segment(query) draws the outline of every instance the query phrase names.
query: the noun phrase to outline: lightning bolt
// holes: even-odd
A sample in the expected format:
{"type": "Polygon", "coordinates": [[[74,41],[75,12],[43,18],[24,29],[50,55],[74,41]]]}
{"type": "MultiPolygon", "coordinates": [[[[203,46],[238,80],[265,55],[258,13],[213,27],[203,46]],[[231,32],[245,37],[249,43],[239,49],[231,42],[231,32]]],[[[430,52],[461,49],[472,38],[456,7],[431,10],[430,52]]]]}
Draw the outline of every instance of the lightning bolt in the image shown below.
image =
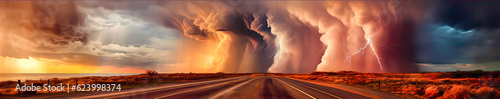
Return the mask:
{"type": "Polygon", "coordinates": [[[353,53],[349,56],[348,56],[344,59],[344,63],[347,61],[345,60],[349,60],[349,66],[352,70],[352,57],[357,54],[361,52],[362,52],[362,55],[364,55],[364,50],[370,46],[370,50],[371,48],[379,64],[380,69],[383,71],[383,69],[382,64],[378,55],[376,52],[373,44],[374,44],[373,41],[371,41],[368,37],[366,44],[365,43],[364,47],[361,48],[357,51],[353,53]]]}
{"type": "Polygon", "coordinates": [[[254,49],[250,55],[248,60],[247,65],[250,64],[251,58],[252,60],[253,55],[256,51],[256,49],[254,49]]]}
{"type": "Polygon", "coordinates": [[[382,64],[378,55],[375,50],[375,48],[373,48],[373,46],[371,42],[373,41],[369,40],[370,42],[370,46],[373,52],[376,57],[379,64],[379,66],[382,72],[383,70],[382,64]]]}
{"type": "MultiPolygon", "coordinates": [[[[278,46],[280,51],[277,52],[277,54],[276,59],[277,57],[276,63],[276,67],[280,66],[279,65],[279,61],[281,60],[281,56],[280,58],[283,48],[282,43],[283,37],[279,39],[281,40],[278,41],[278,45],[276,46],[278,46]]],[[[275,52],[277,51],[276,49],[275,52]]]]}
{"type": "Polygon", "coordinates": [[[275,46],[273,53],[266,59],[271,59],[277,52],[277,48],[275,46]]]}

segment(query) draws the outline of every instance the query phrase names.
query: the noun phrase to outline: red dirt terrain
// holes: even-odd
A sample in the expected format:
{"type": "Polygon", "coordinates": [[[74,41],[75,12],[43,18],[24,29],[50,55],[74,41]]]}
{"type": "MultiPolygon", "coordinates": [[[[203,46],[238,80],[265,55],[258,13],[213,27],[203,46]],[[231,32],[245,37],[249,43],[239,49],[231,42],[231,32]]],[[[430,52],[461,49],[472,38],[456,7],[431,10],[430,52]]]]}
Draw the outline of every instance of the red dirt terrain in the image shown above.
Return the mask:
{"type": "Polygon", "coordinates": [[[417,73],[361,73],[349,71],[331,72],[316,72],[308,74],[273,74],[275,75],[290,78],[327,83],[348,85],[380,91],[389,93],[408,98],[420,98],[443,99],[463,99],[467,98],[490,99],[496,99],[500,98],[500,78],[499,80],[500,73],[499,71],[491,72],[487,72],[479,70],[474,71],[467,71],[445,72],[417,73]]]}

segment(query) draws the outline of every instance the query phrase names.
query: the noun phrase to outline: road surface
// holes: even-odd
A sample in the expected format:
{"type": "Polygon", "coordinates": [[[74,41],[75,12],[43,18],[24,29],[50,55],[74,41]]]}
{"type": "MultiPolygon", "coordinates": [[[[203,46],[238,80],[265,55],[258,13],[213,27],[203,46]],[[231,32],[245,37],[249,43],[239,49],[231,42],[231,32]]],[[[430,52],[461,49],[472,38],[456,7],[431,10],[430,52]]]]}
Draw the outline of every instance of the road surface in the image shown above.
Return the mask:
{"type": "Polygon", "coordinates": [[[119,92],[112,92],[100,94],[88,95],[77,95],[64,97],[64,98],[95,99],[295,99],[368,99],[370,98],[368,97],[333,88],[286,78],[275,77],[270,75],[262,75],[258,76],[252,76],[236,77],[224,79],[205,81],[191,83],[173,84],[131,90],[119,92]]]}

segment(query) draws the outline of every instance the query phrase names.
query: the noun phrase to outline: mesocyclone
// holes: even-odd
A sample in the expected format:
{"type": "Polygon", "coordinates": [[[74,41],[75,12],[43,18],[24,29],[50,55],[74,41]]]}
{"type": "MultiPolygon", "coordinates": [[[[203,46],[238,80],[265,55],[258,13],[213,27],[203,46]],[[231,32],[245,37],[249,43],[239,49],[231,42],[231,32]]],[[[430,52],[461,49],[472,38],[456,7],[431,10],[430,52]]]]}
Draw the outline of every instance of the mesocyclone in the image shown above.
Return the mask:
{"type": "MultiPolygon", "coordinates": [[[[317,71],[335,71],[348,70],[366,72],[415,72],[419,69],[413,65],[412,37],[413,33],[412,29],[417,23],[417,19],[412,17],[415,7],[404,7],[411,4],[394,1],[360,2],[356,1],[315,1],[311,2],[299,1],[261,1],[257,2],[245,1],[240,3],[230,2],[219,2],[215,1],[211,3],[199,2],[173,3],[162,5],[166,17],[159,17],[169,21],[162,23],[181,30],[187,36],[195,39],[214,43],[204,45],[212,46],[205,48],[214,52],[204,56],[208,57],[209,70],[214,70],[224,72],[280,72],[303,73],[317,71]]],[[[191,46],[187,44],[182,46],[191,46]]]]}
{"type": "Polygon", "coordinates": [[[0,42],[0,56],[7,56],[17,58],[25,58],[29,57],[67,60],[63,62],[87,65],[94,67],[107,65],[119,67],[128,67],[142,70],[157,66],[168,72],[207,72],[252,73],[277,72],[284,73],[308,73],[316,71],[340,71],[344,70],[366,72],[415,72],[419,71],[414,61],[413,41],[414,29],[422,21],[421,17],[426,15],[423,3],[388,1],[240,1],[151,1],[117,2],[112,1],[22,2],[10,1],[2,4],[6,10],[0,10],[5,15],[0,18],[5,23],[0,23],[0,38],[5,41],[0,42]],[[156,31],[179,34],[166,37],[157,37],[156,31]],[[18,55],[10,55],[14,48],[25,49],[18,55]],[[52,7],[65,9],[47,9],[52,7]],[[174,57],[167,59],[162,59],[166,57],[174,57]]]}

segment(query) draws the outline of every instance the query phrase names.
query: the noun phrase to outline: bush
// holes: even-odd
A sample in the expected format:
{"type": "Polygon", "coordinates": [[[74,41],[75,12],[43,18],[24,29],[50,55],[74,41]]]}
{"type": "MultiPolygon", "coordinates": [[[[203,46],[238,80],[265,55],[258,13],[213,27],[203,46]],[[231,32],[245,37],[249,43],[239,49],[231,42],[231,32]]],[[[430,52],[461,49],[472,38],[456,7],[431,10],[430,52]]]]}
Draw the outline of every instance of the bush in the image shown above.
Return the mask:
{"type": "Polygon", "coordinates": [[[419,90],[418,89],[418,88],[412,85],[407,85],[409,86],[405,85],[404,85],[401,89],[402,92],[410,94],[417,94],[419,90]]]}
{"type": "Polygon", "coordinates": [[[487,99],[495,97],[496,92],[495,88],[487,87],[481,87],[475,90],[473,90],[474,92],[472,93],[472,97],[473,96],[480,99],[487,99]]]}
{"type": "Polygon", "coordinates": [[[356,78],[358,79],[353,79],[349,81],[350,84],[354,84],[361,85],[365,84],[365,80],[364,82],[363,79],[356,78]]]}
{"type": "Polygon", "coordinates": [[[433,75],[430,77],[428,78],[434,80],[435,79],[439,79],[441,77],[437,75],[433,75]]]}
{"type": "Polygon", "coordinates": [[[441,73],[426,73],[428,74],[424,74],[424,76],[432,80],[443,78],[443,74],[441,73]]]}
{"type": "Polygon", "coordinates": [[[311,80],[315,80],[319,78],[315,76],[310,77],[307,79],[311,80]]]}
{"type": "Polygon", "coordinates": [[[147,70],[146,73],[146,74],[150,76],[154,76],[158,74],[156,71],[151,70],[147,70]]]}
{"type": "Polygon", "coordinates": [[[428,87],[425,91],[425,92],[424,96],[430,98],[435,98],[440,96],[441,94],[439,93],[443,93],[444,89],[443,91],[443,88],[435,86],[430,86],[432,87],[428,87]]]}
{"type": "Polygon", "coordinates": [[[470,91],[468,87],[461,85],[453,85],[453,86],[450,90],[446,91],[442,97],[440,98],[447,99],[464,99],[468,97],[469,96],[468,94],[470,91]]]}

